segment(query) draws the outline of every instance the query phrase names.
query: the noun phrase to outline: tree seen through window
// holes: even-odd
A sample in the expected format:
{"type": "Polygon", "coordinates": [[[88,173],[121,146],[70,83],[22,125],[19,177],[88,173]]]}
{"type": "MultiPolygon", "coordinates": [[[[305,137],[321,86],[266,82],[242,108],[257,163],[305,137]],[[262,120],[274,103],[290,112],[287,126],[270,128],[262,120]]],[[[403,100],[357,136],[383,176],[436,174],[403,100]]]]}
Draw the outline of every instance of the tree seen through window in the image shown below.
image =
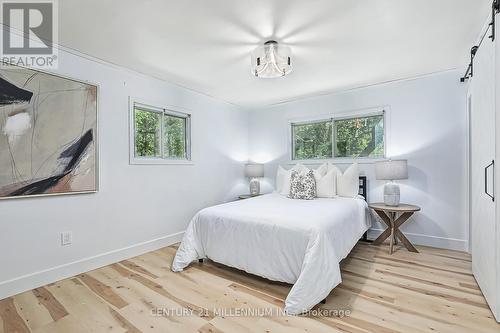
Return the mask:
{"type": "Polygon", "coordinates": [[[135,131],[134,135],[135,145],[135,157],[155,158],[176,159],[188,159],[187,146],[187,134],[188,118],[136,107],[134,110],[134,124],[135,131]]]}
{"type": "Polygon", "coordinates": [[[384,114],[378,114],[378,115],[326,120],[315,122],[292,124],[292,159],[297,160],[340,158],[377,158],[384,157],[385,153],[384,130],[384,114]]]}

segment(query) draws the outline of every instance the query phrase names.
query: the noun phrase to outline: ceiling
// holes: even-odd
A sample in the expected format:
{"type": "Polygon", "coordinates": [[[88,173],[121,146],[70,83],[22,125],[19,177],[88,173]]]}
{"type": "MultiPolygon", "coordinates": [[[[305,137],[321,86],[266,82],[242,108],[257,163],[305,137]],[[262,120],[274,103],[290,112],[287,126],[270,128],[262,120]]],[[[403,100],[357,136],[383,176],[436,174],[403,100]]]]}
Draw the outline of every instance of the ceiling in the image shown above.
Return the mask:
{"type": "Polygon", "coordinates": [[[252,108],[318,94],[357,87],[460,67],[465,67],[470,48],[477,38],[490,10],[491,0],[256,0],[84,0],[59,0],[59,44],[125,67],[172,82],[243,107],[252,108]],[[288,76],[276,79],[258,79],[250,74],[250,53],[254,48],[268,39],[274,39],[291,47],[294,57],[294,71],[288,76]]]}

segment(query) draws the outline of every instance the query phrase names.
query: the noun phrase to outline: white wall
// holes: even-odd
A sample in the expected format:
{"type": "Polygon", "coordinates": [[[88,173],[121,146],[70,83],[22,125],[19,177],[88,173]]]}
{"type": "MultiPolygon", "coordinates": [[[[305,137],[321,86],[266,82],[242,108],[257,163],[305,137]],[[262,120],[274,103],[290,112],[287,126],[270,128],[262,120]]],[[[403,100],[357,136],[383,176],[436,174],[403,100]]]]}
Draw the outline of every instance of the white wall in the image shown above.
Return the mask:
{"type": "Polygon", "coordinates": [[[99,85],[100,191],[95,194],[76,195],[0,201],[0,294],[0,298],[134,255],[178,241],[194,213],[201,208],[235,198],[248,190],[243,175],[243,162],[247,158],[248,139],[248,117],[247,112],[218,100],[121,68],[60,51],[57,73],[80,80],[86,80],[99,85]],[[129,116],[128,99],[129,95],[146,100],[187,108],[192,112],[192,155],[195,165],[129,165],[129,116]],[[60,242],[61,231],[73,231],[73,245],[61,247],[60,242]]]}
{"type": "MultiPolygon", "coordinates": [[[[415,215],[414,220],[403,226],[403,231],[417,244],[467,250],[468,234],[466,211],[467,198],[466,139],[467,131],[466,108],[466,86],[459,82],[461,71],[449,71],[416,79],[395,82],[281,104],[255,111],[250,114],[250,159],[259,162],[265,162],[267,178],[263,187],[264,191],[272,191],[277,165],[289,163],[289,120],[326,115],[333,115],[349,111],[383,106],[388,112],[387,116],[388,136],[387,151],[388,157],[409,159],[409,179],[401,181],[401,201],[422,206],[422,211],[415,215]]],[[[368,200],[372,202],[383,201],[383,188],[384,182],[375,180],[373,164],[361,164],[361,170],[368,178],[369,193],[368,200]]],[[[380,233],[381,226],[376,224],[370,234],[373,238],[380,233]]]]}

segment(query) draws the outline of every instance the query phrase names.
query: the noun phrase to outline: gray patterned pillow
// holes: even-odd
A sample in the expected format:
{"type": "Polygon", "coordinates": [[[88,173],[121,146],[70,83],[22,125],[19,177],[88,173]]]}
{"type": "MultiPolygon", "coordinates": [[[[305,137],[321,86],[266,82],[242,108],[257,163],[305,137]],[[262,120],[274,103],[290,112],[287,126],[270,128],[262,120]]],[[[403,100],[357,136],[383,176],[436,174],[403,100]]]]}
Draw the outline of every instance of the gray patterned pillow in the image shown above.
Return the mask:
{"type": "Polygon", "coordinates": [[[297,171],[292,171],[291,178],[289,198],[296,199],[300,199],[311,200],[316,197],[316,184],[313,172],[311,169],[308,173],[302,174],[297,171]]]}

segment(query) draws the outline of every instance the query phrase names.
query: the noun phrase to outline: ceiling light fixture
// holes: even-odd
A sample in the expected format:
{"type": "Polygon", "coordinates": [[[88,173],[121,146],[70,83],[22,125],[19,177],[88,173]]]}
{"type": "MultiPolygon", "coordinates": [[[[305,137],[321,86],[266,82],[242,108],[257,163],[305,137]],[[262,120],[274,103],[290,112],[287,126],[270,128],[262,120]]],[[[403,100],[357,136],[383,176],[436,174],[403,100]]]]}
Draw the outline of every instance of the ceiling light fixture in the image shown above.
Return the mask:
{"type": "Polygon", "coordinates": [[[275,40],[266,41],[263,46],[256,48],[252,54],[252,74],[261,78],[273,78],[285,76],[292,71],[291,56],[292,56],[290,48],[285,46],[279,45],[275,40]]]}

